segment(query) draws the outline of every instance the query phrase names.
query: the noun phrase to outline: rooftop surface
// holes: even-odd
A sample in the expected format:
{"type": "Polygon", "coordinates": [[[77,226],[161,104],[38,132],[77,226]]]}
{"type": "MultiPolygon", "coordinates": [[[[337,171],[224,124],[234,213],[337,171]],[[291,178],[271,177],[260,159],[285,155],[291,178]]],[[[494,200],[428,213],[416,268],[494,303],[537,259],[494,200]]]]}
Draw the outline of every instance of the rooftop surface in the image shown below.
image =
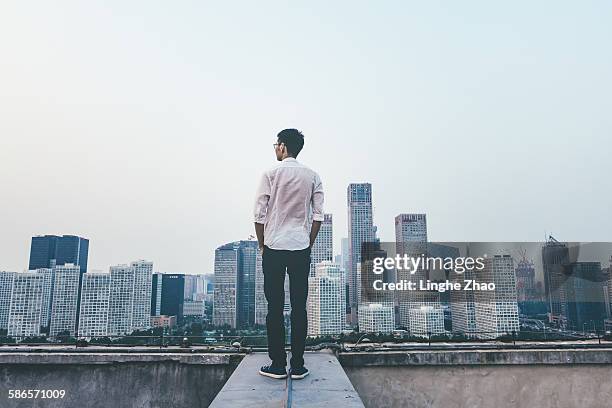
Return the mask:
{"type": "Polygon", "coordinates": [[[266,353],[255,353],[247,355],[241,362],[211,405],[211,408],[256,407],[333,407],[364,408],[364,405],[334,354],[330,352],[307,352],[304,357],[306,366],[310,371],[310,375],[300,380],[278,380],[259,375],[258,371],[261,366],[269,364],[269,359],[266,353]]]}

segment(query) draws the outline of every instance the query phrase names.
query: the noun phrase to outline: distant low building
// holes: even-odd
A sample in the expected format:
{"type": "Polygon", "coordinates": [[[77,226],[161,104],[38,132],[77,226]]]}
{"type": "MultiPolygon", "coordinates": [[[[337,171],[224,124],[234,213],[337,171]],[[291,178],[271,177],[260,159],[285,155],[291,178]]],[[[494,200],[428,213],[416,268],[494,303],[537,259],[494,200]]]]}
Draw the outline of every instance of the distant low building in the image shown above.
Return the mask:
{"type": "Polygon", "coordinates": [[[204,313],[204,301],[195,301],[185,300],[183,308],[183,316],[188,317],[203,317],[204,313]]]}
{"type": "Polygon", "coordinates": [[[177,320],[176,316],[173,316],[162,315],[158,316],[151,316],[151,326],[155,328],[157,327],[172,328],[176,327],[177,320]]]}
{"type": "Polygon", "coordinates": [[[414,336],[423,337],[429,337],[429,335],[440,335],[445,333],[444,324],[444,313],[442,307],[426,306],[422,306],[417,308],[413,308],[409,310],[410,328],[410,334],[414,336]]]}
{"type": "Polygon", "coordinates": [[[394,324],[394,309],[392,305],[389,305],[377,303],[371,303],[367,304],[363,304],[359,306],[359,332],[390,333],[395,329],[394,324]]]}

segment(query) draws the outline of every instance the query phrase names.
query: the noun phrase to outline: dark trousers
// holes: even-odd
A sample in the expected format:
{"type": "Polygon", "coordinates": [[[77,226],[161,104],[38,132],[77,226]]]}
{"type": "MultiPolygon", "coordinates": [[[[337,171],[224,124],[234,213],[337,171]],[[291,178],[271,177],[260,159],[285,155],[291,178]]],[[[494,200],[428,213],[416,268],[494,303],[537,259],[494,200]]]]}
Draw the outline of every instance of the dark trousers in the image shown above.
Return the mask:
{"type": "Polygon", "coordinates": [[[307,330],[307,319],[306,304],[308,292],[308,278],[310,266],[310,248],[295,251],[270,249],[266,246],[263,251],[262,260],[264,279],[264,291],[268,306],[268,313],[266,319],[269,356],[275,366],[286,366],[285,337],[284,317],[283,313],[284,305],[284,290],[285,272],[289,275],[291,309],[291,367],[300,367],[304,365],[303,357],[307,330]]]}

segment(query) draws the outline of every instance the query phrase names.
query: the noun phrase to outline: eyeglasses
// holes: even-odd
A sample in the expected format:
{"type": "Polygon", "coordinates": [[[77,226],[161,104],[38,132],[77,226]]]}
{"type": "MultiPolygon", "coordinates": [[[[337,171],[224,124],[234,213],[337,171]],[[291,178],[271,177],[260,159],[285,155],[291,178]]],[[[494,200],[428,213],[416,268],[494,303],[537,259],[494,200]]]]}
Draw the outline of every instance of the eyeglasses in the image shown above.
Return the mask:
{"type": "Polygon", "coordinates": [[[274,143],[273,146],[275,150],[276,148],[276,146],[278,146],[284,143],[274,143]]]}

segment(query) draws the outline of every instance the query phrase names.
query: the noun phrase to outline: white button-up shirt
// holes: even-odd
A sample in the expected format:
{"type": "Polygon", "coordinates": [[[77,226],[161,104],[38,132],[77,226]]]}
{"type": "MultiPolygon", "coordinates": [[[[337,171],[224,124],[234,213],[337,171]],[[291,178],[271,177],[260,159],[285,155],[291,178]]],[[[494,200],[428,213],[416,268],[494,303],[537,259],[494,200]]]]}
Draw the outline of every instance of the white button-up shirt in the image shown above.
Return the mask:
{"type": "Polygon", "coordinates": [[[255,223],[264,224],[264,245],[272,249],[285,250],[301,250],[310,246],[310,232],[312,221],[324,221],[323,207],[324,197],[322,183],[318,174],[314,171],[298,162],[295,158],[288,157],[263,174],[256,196],[254,214],[255,223]]]}

